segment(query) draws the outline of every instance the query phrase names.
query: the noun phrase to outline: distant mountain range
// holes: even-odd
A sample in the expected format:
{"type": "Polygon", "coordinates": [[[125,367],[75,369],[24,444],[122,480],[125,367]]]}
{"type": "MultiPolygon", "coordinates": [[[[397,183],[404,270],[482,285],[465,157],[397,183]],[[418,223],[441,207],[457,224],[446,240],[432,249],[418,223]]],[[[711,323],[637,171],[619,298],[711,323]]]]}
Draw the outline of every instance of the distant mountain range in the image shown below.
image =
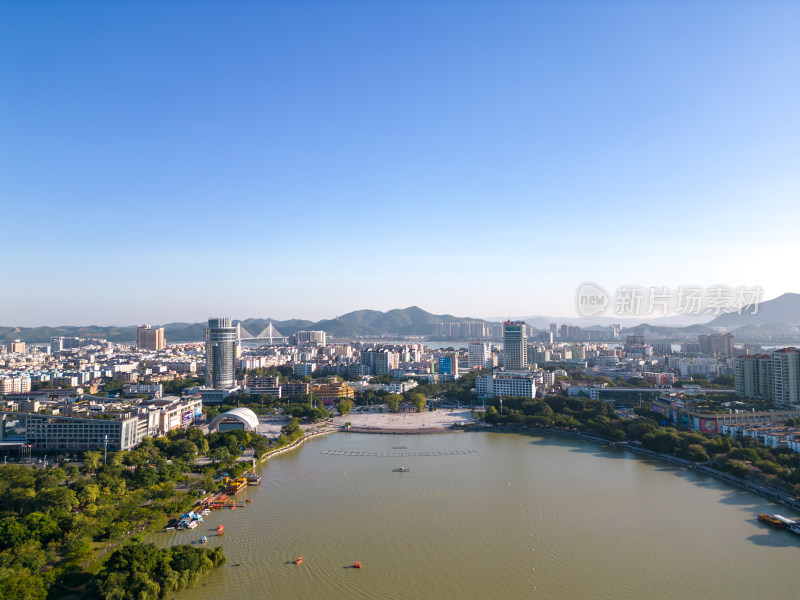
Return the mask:
{"type": "MultiPolygon", "coordinates": [[[[486,318],[487,321],[500,322],[508,319],[516,321],[523,321],[535,328],[545,330],[553,323],[579,326],[583,328],[600,327],[607,327],[613,324],[621,324],[623,328],[636,326],[642,323],[642,319],[627,317],[623,318],[614,316],[610,317],[606,316],[586,318],[577,316],[567,317],[556,317],[545,315],[530,315],[515,317],[493,317],[486,318]]],[[[683,327],[700,324],[705,324],[714,319],[713,315],[676,315],[653,318],[647,321],[652,326],[676,327],[683,327]]]]}
{"type": "Polygon", "coordinates": [[[750,314],[746,311],[742,314],[730,313],[720,315],[708,323],[708,327],[717,327],[736,328],[744,326],[762,326],[776,324],[795,326],[800,324],[800,294],[794,293],[786,293],[774,299],[759,304],[756,314],[750,314]]]}
{"type": "MultiPolygon", "coordinates": [[[[436,334],[436,324],[481,321],[485,323],[497,322],[505,319],[492,320],[433,314],[415,306],[387,311],[360,310],[317,322],[298,319],[284,320],[253,318],[240,321],[243,327],[255,337],[270,324],[286,337],[300,330],[324,330],[330,337],[345,338],[376,336],[431,336],[436,334]]],[[[797,328],[800,323],[800,294],[789,293],[760,304],[756,314],[722,314],[708,322],[701,322],[710,317],[697,316],[691,325],[681,327],[669,317],[655,319],[644,324],[649,332],[678,339],[690,339],[704,333],[713,333],[722,329],[733,331],[737,339],[770,340],[797,334],[797,328]]],[[[17,339],[34,343],[45,343],[55,336],[99,338],[121,342],[135,341],[137,326],[62,326],[58,327],[0,327],[0,339],[8,340],[17,339]]],[[[606,317],[599,319],[565,319],[534,316],[521,319],[537,329],[547,329],[552,322],[576,324],[588,328],[595,328],[614,323],[623,323],[623,332],[631,329],[637,322],[606,317]]],[[[206,322],[193,323],[178,322],[163,325],[168,342],[201,341],[206,322]]]]}
{"type": "MultiPolygon", "coordinates": [[[[688,339],[699,334],[709,334],[725,331],[733,333],[737,342],[796,343],[800,338],[800,294],[786,293],[774,299],[760,303],[755,311],[748,309],[740,314],[736,312],[721,314],[705,324],[700,323],[684,327],[674,327],[660,326],[654,323],[644,323],[647,335],[657,335],[674,339],[688,339]]],[[[622,334],[630,332],[631,328],[623,329],[622,334]]]]}
{"type": "MultiPolygon", "coordinates": [[[[403,309],[396,309],[385,312],[370,310],[358,310],[330,319],[318,321],[295,319],[282,321],[273,319],[253,318],[238,321],[249,333],[256,336],[270,324],[284,336],[288,336],[300,330],[322,330],[332,337],[339,338],[396,335],[400,336],[417,335],[435,335],[437,323],[457,323],[484,320],[450,315],[435,315],[415,306],[403,309]]],[[[120,327],[83,326],[79,327],[62,326],[58,327],[0,327],[0,339],[10,340],[17,339],[33,343],[45,343],[55,336],[94,338],[102,338],[110,341],[127,342],[136,340],[136,326],[120,327]]],[[[202,341],[207,323],[179,323],[164,324],[165,336],[168,342],[188,341],[202,341]]]]}

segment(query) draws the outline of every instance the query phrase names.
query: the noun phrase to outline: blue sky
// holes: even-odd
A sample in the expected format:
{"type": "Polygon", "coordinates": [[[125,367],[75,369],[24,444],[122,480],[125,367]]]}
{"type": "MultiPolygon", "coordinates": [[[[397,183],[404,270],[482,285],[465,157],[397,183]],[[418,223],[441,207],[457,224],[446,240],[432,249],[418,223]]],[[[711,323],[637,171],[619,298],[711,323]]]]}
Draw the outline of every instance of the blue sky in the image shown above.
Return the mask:
{"type": "Polygon", "coordinates": [[[573,314],[574,290],[587,279],[612,289],[620,285],[762,285],[768,298],[800,289],[797,228],[800,201],[800,2],[519,2],[367,1],[223,2],[10,2],[0,3],[0,187],[5,285],[0,295],[0,325],[123,324],[202,320],[211,315],[319,319],[363,308],[384,310],[412,305],[462,316],[573,314]]]}

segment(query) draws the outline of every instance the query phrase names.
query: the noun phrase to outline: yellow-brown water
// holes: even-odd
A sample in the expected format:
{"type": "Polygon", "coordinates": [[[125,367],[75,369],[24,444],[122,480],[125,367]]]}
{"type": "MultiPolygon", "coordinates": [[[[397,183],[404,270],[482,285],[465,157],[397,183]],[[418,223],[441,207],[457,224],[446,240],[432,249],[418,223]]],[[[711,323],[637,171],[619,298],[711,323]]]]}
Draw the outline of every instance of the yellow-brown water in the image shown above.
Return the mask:
{"type": "Polygon", "coordinates": [[[195,543],[206,534],[210,545],[223,544],[229,563],[175,598],[180,600],[261,599],[418,599],[737,598],[797,598],[800,594],[800,536],[770,529],[755,521],[757,512],[776,512],[796,518],[790,511],[701,474],[641,458],[620,450],[571,439],[507,434],[464,433],[435,435],[382,435],[334,434],[310,441],[296,451],[275,458],[262,468],[263,482],[239,496],[253,498],[246,508],[213,512],[195,531],[154,534],[149,540],[158,544],[195,543]],[[327,454],[326,450],[408,453],[473,450],[478,453],[404,457],[379,457],[327,454]],[[217,538],[213,530],[221,523],[227,535],[217,538]],[[305,558],[302,565],[289,564],[299,554],[305,558]],[[396,466],[412,469],[405,474],[391,471],[396,466]],[[364,569],[347,568],[355,561],[363,562],[364,569]]]}

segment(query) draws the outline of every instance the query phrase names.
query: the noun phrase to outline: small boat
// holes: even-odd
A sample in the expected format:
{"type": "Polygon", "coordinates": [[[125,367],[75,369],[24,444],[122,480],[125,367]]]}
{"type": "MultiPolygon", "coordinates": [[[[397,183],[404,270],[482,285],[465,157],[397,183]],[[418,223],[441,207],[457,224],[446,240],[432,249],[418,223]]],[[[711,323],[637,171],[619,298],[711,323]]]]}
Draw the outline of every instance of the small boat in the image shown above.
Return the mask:
{"type": "Polygon", "coordinates": [[[204,535],[201,539],[201,543],[204,544],[208,543],[207,542],[207,537],[205,536],[204,535]]]}
{"type": "Polygon", "coordinates": [[[362,568],[362,563],[357,561],[352,565],[352,569],[353,568],[359,569],[362,568]]]}
{"type": "Polygon", "coordinates": [[[303,562],[303,558],[302,556],[298,556],[295,560],[291,561],[294,563],[292,564],[300,564],[303,562]]]}
{"type": "Polygon", "coordinates": [[[786,525],[782,519],[776,518],[781,515],[776,515],[764,513],[758,513],[758,520],[776,528],[782,528],[786,525]]]}
{"type": "Polygon", "coordinates": [[[393,469],[393,472],[410,472],[410,468],[401,467],[397,467],[393,469]]]}
{"type": "Polygon", "coordinates": [[[252,498],[248,497],[246,500],[247,503],[251,503],[252,502],[252,498]]]}

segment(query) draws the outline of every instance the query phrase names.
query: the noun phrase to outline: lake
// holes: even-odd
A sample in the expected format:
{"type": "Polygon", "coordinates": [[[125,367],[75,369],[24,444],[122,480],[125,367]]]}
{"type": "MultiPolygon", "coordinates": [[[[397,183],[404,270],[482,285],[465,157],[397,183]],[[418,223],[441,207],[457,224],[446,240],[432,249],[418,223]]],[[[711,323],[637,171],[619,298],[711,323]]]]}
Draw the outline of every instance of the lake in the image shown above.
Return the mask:
{"type": "Polygon", "coordinates": [[[202,579],[196,587],[176,595],[179,600],[260,599],[364,599],[609,598],[638,600],[644,598],[796,598],[800,584],[800,536],[766,527],[756,520],[757,512],[778,512],[793,519],[793,512],[699,473],[639,457],[623,450],[558,436],[476,433],[422,435],[377,435],[337,433],[311,440],[298,449],[273,458],[261,468],[263,483],[240,494],[253,500],[243,509],[215,511],[194,531],[154,534],[147,540],[162,545],[197,542],[202,535],[224,546],[229,563],[202,579]],[[415,456],[364,456],[355,453],[411,454],[415,456]],[[217,538],[212,531],[222,523],[227,535],[217,538]],[[299,554],[305,558],[302,565],[288,564],[299,554]],[[364,569],[347,568],[355,561],[363,562],[364,569]],[[408,467],[411,472],[392,472],[395,467],[408,467]]]}

